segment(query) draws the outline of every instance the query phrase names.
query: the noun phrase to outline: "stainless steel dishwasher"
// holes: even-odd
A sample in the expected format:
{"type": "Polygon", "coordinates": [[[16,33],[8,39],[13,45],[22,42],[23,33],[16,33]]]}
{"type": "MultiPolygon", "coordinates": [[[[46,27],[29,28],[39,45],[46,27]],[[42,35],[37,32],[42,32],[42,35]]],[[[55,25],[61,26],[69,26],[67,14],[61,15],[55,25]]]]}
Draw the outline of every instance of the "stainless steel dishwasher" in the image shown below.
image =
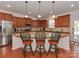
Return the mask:
{"type": "Polygon", "coordinates": [[[12,22],[10,21],[0,21],[0,46],[9,45],[7,44],[12,44],[12,22]]]}

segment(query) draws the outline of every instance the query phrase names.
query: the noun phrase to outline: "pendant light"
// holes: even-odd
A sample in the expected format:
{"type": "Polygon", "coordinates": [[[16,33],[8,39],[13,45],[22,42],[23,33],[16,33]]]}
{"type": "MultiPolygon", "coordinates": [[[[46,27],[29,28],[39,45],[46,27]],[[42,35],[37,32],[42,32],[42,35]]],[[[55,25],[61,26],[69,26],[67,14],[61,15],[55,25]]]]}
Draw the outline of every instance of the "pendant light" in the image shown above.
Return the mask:
{"type": "Polygon", "coordinates": [[[57,18],[55,14],[55,6],[54,8],[55,1],[52,1],[53,6],[52,11],[53,11],[52,14],[51,18],[54,19],[56,19],[57,18]]]}
{"type": "Polygon", "coordinates": [[[29,2],[25,1],[26,5],[26,13],[25,18],[28,18],[27,11],[27,3],[29,2]]]}
{"type": "Polygon", "coordinates": [[[40,5],[41,1],[38,1],[39,5],[39,12],[38,17],[39,19],[43,16],[40,15],[40,5]]]}

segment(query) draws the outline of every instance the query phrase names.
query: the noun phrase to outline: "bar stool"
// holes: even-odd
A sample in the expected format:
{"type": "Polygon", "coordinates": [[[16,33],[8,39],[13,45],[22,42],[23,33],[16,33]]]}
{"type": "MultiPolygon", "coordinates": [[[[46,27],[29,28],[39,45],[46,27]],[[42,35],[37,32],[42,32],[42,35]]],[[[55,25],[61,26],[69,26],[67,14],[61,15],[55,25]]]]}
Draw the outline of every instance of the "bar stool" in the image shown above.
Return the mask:
{"type": "Polygon", "coordinates": [[[20,36],[23,42],[24,46],[23,50],[24,56],[25,57],[27,50],[30,50],[33,55],[33,53],[31,44],[33,41],[32,39],[31,41],[31,36],[29,32],[24,32],[20,33],[20,36]]]}
{"type": "Polygon", "coordinates": [[[57,46],[60,38],[61,34],[60,32],[52,32],[51,37],[50,41],[49,39],[48,42],[50,44],[48,52],[48,55],[50,51],[51,53],[51,49],[54,49],[56,54],[56,59],[58,57],[57,54],[59,54],[59,51],[57,46]]]}
{"type": "Polygon", "coordinates": [[[36,32],[35,35],[36,41],[36,45],[37,45],[35,49],[35,53],[34,54],[37,52],[39,52],[40,58],[42,56],[42,52],[44,52],[46,55],[45,45],[44,47],[45,41],[46,36],[44,32],[36,32]]]}

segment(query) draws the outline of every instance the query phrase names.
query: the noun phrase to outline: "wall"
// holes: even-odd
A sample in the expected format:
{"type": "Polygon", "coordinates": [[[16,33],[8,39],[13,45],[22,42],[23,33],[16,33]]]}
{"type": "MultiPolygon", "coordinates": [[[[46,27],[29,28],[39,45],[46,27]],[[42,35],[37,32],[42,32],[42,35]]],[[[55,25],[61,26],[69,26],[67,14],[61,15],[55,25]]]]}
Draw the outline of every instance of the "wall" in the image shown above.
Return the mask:
{"type": "Polygon", "coordinates": [[[74,34],[73,36],[74,30],[74,20],[79,20],[79,10],[74,11],[70,12],[71,16],[70,17],[70,27],[71,37],[71,41],[76,41],[74,38],[74,34]]]}

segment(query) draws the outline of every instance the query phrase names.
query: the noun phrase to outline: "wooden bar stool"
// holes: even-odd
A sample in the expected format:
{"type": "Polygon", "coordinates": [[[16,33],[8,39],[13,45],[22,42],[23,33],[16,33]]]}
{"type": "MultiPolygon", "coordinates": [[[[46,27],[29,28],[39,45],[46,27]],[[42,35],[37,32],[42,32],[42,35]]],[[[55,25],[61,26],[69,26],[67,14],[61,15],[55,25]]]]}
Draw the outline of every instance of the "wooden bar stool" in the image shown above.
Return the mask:
{"type": "Polygon", "coordinates": [[[49,52],[53,52],[50,50],[53,49],[55,50],[56,58],[58,57],[57,54],[59,54],[59,51],[57,46],[60,38],[61,34],[60,32],[52,32],[51,37],[50,41],[49,39],[48,42],[50,44],[48,52],[49,55],[49,52]]]}
{"type": "Polygon", "coordinates": [[[24,32],[20,33],[20,36],[23,41],[24,46],[23,50],[24,56],[25,58],[26,52],[30,52],[27,50],[30,50],[33,55],[33,53],[31,44],[33,41],[32,39],[31,41],[31,36],[29,32],[24,32]]]}
{"type": "Polygon", "coordinates": [[[36,32],[35,35],[36,41],[36,45],[37,45],[35,49],[35,53],[34,54],[37,52],[39,52],[40,57],[41,57],[43,52],[45,52],[46,55],[45,45],[44,47],[45,41],[46,36],[44,32],[36,32]]]}

